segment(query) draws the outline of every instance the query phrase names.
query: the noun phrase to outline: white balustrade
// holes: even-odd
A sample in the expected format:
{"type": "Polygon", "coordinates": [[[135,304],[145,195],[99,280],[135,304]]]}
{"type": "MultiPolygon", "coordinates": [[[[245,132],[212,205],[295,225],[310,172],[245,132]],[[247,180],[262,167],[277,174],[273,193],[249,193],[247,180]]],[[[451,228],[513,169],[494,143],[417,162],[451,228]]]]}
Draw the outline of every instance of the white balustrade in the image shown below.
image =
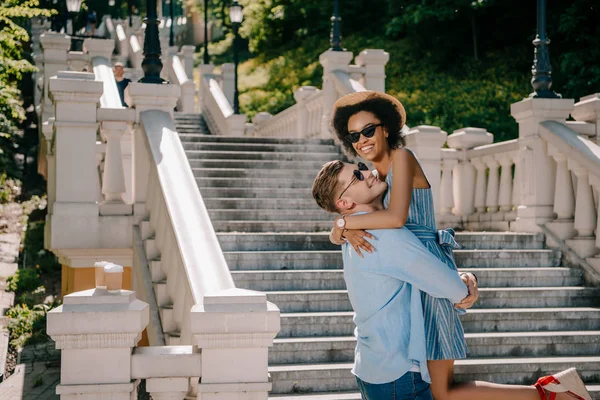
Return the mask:
{"type": "Polygon", "coordinates": [[[187,75],[186,70],[179,56],[174,54],[171,58],[170,79],[172,82],[181,86],[181,95],[177,103],[177,110],[181,112],[188,113],[194,112],[195,104],[195,85],[192,79],[187,75]]]}
{"type": "Polygon", "coordinates": [[[499,178],[499,165],[497,161],[494,157],[490,156],[483,157],[483,161],[488,168],[488,179],[486,197],[485,205],[488,213],[494,213],[498,211],[498,200],[499,178]]]}
{"type": "Polygon", "coordinates": [[[487,167],[483,160],[479,158],[472,159],[472,163],[476,170],[477,171],[475,189],[475,196],[474,205],[477,213],[481,214],[485,213],[486,209],[486,198],[487,180],[486,171],[487,167]]]}
{"type": "Polygon", "coordinates": [[[458,160],[447,159],[443,159],[442,162],[441,189],[441,212],[442,216],[451,214],[454,207],[454,202],[453,185],[452,178],[453,180],[452,172],[454,167],[458,164],[458,160]]]}
{"type": "Polygon", "coordinates": [[[234,114],[233,109],[214,76],[206,74],[202,76],[200,84],[200,93],[202,105],[202,113],[211,133],[217,135],[240,136],[244,136],[246,116],[243,114],[234,114]]]}

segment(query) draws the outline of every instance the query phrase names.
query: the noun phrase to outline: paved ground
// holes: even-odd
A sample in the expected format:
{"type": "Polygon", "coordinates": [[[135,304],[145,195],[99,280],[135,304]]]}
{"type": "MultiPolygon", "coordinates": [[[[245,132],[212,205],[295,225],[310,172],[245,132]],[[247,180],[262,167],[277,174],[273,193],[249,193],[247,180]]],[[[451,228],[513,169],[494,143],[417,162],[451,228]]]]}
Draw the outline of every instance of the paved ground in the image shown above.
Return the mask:
{"type": "Polygon", "coordinates": [[[5,400],[59,400],[59,396],[55,394],[55,389],[60,379],[60,352],[54,349],[54,342],[50,342],[45,344],[36,346],[28,346],[22,351],[20,362],[15,371],[8,379],[0,384],[0,399],[5,400]]]}

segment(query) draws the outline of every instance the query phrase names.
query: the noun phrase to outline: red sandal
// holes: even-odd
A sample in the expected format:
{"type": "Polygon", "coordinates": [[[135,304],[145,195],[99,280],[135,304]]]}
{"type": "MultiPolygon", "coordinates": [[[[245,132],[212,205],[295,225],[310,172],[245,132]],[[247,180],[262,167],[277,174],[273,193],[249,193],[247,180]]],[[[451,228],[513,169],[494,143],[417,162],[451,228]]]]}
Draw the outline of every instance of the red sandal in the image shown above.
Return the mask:
{"type": "Polygon", "coordinates": [[[571,368],[564,371],[552,375],[539,378],[536,384],[534,385],[539,392],[541,400],[546,400],[546,391],[550,393],[549,400],[555,400],[556,396],[556,393],[566,393],[575,399],[580,400],[592,400],[590,395],[575,368],[571,368]]]}

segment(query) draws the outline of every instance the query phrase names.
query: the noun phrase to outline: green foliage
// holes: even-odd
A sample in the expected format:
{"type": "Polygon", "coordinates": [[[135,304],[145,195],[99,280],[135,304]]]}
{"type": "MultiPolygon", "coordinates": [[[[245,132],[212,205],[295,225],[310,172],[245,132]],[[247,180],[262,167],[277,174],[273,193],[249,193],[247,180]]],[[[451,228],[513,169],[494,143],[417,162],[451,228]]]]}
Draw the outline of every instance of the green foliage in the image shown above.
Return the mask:
{"type": "Polygon", "coordinates": [[[30,268],[26,268],[17,270],[15,274],[8,277],[7,280],[7,290],[19,294],[26,292],[31,292],[36,290],[41,284],[39,272],[37,269],[30,268]]]}
{"type": "Polygon", "coordinates": [[[44,240],[44,232],[45,220],[39,221],[29,221],[24,240],[23,249],[23,262],[25,266],[34,266],[39,269],[41,274],[45,276],[60,274],[61,267],[53,253],[43,248],[44,240]]]}
{"type": "Polygon", "coordinates": [[[25,26],[29,19],[40,16],[47,16],[52,15],[50,11],[38,8],[39,0],[0,0],[0,171],[8,171],[11,175],[15,173],[15,167],[12,159],[15,147],[15,137],[19,131],[19,124],[25,119],[25,113],[22,106],[21,94],[18,88],[18,81],[22,79],[24,75],[35,71],[35,67],[27,60],[24,50],[24,45],[30,40],[25,26]]]}
{"type": "Polygon", "coordinates": [[[33,344],[43,342],[47,340],[46,329],[46,317],[47,313],[52,307],[47,305],[39,304],[30,308],[26,305],[18,305],[7,311],[7,315],[10,319],[8,325],[8,329],[10,333],[10,345],[19,349],[23,347],[27,344],[33,344]]]}
{"type": "Polygon", "coordinates": [[[8,178],[5,172],[0,173],[0,204],[5,204],[14,201],[16,197],[20,195],[21,191],[21,183],[17,180],[8,178]]]}

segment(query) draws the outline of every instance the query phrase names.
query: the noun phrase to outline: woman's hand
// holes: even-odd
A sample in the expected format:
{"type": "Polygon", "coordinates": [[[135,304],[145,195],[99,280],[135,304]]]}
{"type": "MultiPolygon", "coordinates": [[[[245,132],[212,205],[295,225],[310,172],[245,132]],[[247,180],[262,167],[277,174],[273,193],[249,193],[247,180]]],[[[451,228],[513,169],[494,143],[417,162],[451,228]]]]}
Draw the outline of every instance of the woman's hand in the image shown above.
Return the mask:
{"type": "Polygon", "coordinates": [[[374,237],[369,233],[363,230],[346,230],[343,235],[361,258],[363,258],[362,250],[372,254],[375,249],[372,244],[367,241],[366,238],[374,239],[374,237]]]}
{"type": "Polygon", "coordinates": [[[461,301],[461,303],[455,304],[455,307],[463,309],[467,309],[472,307],[478,299],[478,290],[477,279],[473,274],[469,273],[461,273],[461,278],[468,287],[468,296],[461,301]]]}

